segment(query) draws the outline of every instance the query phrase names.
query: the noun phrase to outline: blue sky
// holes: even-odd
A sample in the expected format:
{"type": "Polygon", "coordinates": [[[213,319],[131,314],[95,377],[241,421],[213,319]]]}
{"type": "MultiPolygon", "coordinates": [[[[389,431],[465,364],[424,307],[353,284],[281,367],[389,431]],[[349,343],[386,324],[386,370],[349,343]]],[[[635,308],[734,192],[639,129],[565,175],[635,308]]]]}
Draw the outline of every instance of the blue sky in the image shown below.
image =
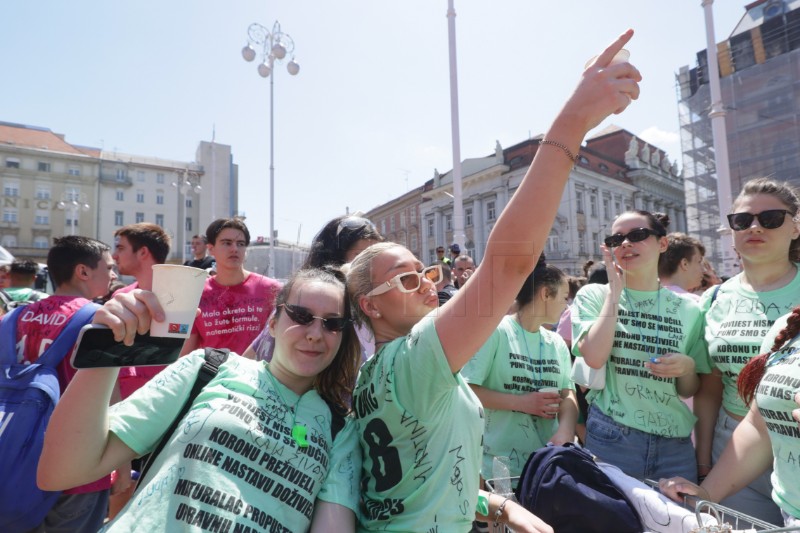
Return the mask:
{"type": "MultiPolygon", "coordinates": [[[[0,90],[0,120],[46,127],[65,135],[68,142],[170,159],[192,160],[199,140],[210,140],[215,126],[217,142],[231,144],[240,175],[240,207],[254,236],[269,234],[269,81],[258,76],[255,63],[245,63],[240,54],[251,21],[271,27],[276,19],[294,39],[301,72],[293,78],[279,65],[275,82],[275,222],[281,239],[308,243],[326,221],[346,211],[366,210],[399,195],[452,166],[451,145],[446,0],[288,0],[284,1],[140,0],[135,2],[32,0],[4,0],[0,5],[4,75],[0,90]]],[[[637,31],[629,47],[632,61],[643,72],[642,97],[623,114],[607,120],[600,129],[614,123],[666,150],[674,161],[679,155],[675,74],[682,65],[695,65],[695,54],[706,47],[705,24],[700,0],[558,0],[456,0],[461,144],[462,159],[492,154],[496,140],[506,147],[545,131],[577,80],[585,62],[628,26],[637,31]]],[[[716,0],[714,10],[717,42],[728,36],[744,13],[744,1],[716,0]]]]}

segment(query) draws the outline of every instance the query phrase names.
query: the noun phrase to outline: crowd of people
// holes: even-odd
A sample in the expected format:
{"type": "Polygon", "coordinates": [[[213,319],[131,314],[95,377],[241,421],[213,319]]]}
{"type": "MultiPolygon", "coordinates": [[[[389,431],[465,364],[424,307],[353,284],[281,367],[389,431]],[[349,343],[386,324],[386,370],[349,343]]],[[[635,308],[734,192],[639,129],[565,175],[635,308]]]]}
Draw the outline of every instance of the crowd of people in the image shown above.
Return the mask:
{"type": "MultiPolygon", "coordinates": [[[[540,447],[577,442],[632,477],[661,479],[661,491],[677,499],[681,493],[702,495],[773,523],[796,524],[800,516],[800,491],[792,481],[800,452],[800,366],[795,353],[800,331],[799,200],[792,188],[765,178],[749,181],[728,216],[743,272],[722,282],[705,263],[703,244],[687,235],[668,232],[668,218],[637,209],[618,215],[602,248],[603,262],[578,279],[548,264],[541,252],[584,135],[610,114],[622,112],[639,94],[640,73],[630,63],[611,60],[633,35],[629,29],[593,60],[542,140],[530,169],[493,227],[480,266],[457,245],[436,248],[437,260],[428,266],[402,245],[385,241],[371,221],[359,216],[337,216],[316,235],[305,264],[283,284],[243,268],[250,232],[239,218],[219,218],[192,239],[193,255],[186,265],[213,271],[204,288],[194,326],[177,362],[165,367],[72,369],[65,358],[58,370],[63,394],[50,420],[38,468],[39,488],[63,492],[34,531],[483,531],[552,532],[551,527],[515,501],[483,486],[501,467],[506,476],[518,476],[529,457],[540,447]],[[205,347],[232,351],[196,397],[190,391],[206,361],[205,347]],[[581,360],[605,379],[602,387],[585,391],[569,378],[574,360],[581,360]],[[135,484],[132,477],[149,454],[147,473],[135,484]],[[173,432],[168,431],[188,400],[190,407],[173,432]]],[[[116,340],[128,345],[165,316],[152,290],[152,266],[166,261],[170,240],[161,227],[141,222],[118,230],[114,248],[85,237],[58,238],[47,257],[56,292],[47,298],[30,293],[28,320],[18,323],[19,359],[33,363],[61,330],[64,320],[94,299],[103,302],[92,322],[110,328],[116,340]],[[120,274],[135,277],[137,283],[110,292],[115,263],[120,274]]]]}

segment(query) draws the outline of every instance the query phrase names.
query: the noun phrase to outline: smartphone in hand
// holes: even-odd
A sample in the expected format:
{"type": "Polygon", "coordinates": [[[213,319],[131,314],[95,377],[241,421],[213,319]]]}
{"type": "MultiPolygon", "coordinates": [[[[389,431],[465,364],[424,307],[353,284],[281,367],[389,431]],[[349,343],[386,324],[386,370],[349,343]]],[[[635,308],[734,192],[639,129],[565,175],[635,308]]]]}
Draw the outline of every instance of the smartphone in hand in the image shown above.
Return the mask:
{"type": "Polygon", "coordinates": [[[83,327],[79,334],[77,343],[78,347],[71,357],[71,365],[77,369],[90,368],[165,365],[175,362],[178,358],[185,339],[180,338],[152,337],[148,333],[143,335],[136,334],[133,346],[127,346],[120,342],[115,341],[112,330],[103,326],[90,324],[83,327]]]}

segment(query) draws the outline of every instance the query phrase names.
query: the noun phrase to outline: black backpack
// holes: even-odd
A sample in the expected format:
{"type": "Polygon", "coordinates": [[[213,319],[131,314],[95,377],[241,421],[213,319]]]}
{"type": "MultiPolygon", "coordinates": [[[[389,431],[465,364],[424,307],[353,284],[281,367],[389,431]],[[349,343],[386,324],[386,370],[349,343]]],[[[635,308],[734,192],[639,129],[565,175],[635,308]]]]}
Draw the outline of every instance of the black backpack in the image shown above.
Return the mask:
{"type": "Polygon", "coordinates": [[[520,504],[550,525],[556,533],[609,533],[641,533],[642,527],[637,512],[626,496],[612,483],[610,479],[597,465],[592,454],[584,449],[569,443],[562,446],[549,445],[538,450],[530,456],[523,469],[515,494],[520,504]]]}

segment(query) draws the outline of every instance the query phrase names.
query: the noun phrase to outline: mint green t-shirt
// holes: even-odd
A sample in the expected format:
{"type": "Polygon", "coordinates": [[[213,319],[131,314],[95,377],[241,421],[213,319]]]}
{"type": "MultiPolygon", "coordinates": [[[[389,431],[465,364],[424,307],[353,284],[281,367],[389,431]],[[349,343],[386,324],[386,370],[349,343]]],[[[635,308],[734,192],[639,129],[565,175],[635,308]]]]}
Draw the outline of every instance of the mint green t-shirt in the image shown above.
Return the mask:
{"type": "Polygon", "coordinates": [[[484,421],[481,404],[459,373],[452,373],[437,334],[432,313],[414,326],[409,334],[385,345],[361,367],[354,394],[353,405],[363,452],[362,481],[362,504],[359,517],[359,531],[446,532],[466,532],[470,530],[477,502],[484,421]]]}
{"type": "MultiPolygon", "coordinates": [[[[497,391],[512,394],[523,394],[547,387],[575,390],[570,378],[571,359],[565,342],[559,335],[542,327],[535,333],[525,331],[513,316],[505,316],[487,342],[462,370],[465,381],[497,391]]],[[[494,479],[493,462],[494,457],[506,457],[510,477],[519,476],[529,456],[536,450],[546,445],[557,429],[557,420],[537,417],[523,412],[486,409],[486,417],[483,448],[482,476],[486,479],[494,479]]]]}
{"type": "Polygon", "coordinates": [[[701,304],[705,319],[704,348],[710,358],[710,365],[721,370],[723,387],[722,405],[727,411],[740,417],[746,415],[748,408],[738,395],[736,382],[740,372],[750,359],[761,353],[760,347],[766,333],[779,317],[791,311],[794,306],[800,303],[800,270],[789,284],[779,289],[765,292],[757,292],[744,288],[741,282],[742,274],[739,274],[722,284],[714,297],[715,287],[709,288],[702,297],[701,304]]]}
{"type": "MultiPolygon", "coordinates": [[[[267,364],[232,354],[198,396],[191,409],[161,452],[138,490],[120,515],[106,527],[113,531],[268,531],[299,532],[308,530],[317,499],[342,505],[356,512],[359,498],[358,481],[361,460],[354,419],[350,418],[331,444],[331,410],[314,389],[300,397],[271,377],[267,364]],[[294,418],[307,428],[308,447],[300,448],[290,436],[294,418]]],[[[141,455],[153,450],[187,398],[204,359],[204,351],[198,350],[172,364],[124,401],[111,407],[110,429],[128,446],[141,455]]]]}
{"type": "MultiPolygon", "coordinates": [[[[701,335],[702,323],[700,308],[692,299],[662,288],[657,291],[640,291],[625,289],[620,296],[618,316],[611,353],[606,366],[606,385],[604,389],[590,391],[586,399],[620,424],[651,434],[668,437],[687,437],[691,432],[696,419],[677,393],[675,378],[654,377],[643,364],[665,353],[678,353],[688,355],[695,360],[697,374],[710,372],[706,357],[702,357],[701,335]]],[[[608,285],[590,284],[581,288],[575,296],[573,315],[573,353],[579,357],[578,343],[598,318],[609,290],[608,285]]]]}
{"type": "MultiPolygon", "coordinates": [[[[772,498],[783,511],[796,518],[800,518],[800,484],[796,481],[800,475],[800,429],[791,412],[799,407],[793,398],[800,389],[800,340],[796,337],[768,359],[766,371],[757,388],[755,399],[760,413],[766,423],[773,453],[772,498]]],[[[761,353],[770,352],[776,335],[786,326],[787,316],[782,316],[774,325],[767,334],[761,347],[761,353]]]]}

